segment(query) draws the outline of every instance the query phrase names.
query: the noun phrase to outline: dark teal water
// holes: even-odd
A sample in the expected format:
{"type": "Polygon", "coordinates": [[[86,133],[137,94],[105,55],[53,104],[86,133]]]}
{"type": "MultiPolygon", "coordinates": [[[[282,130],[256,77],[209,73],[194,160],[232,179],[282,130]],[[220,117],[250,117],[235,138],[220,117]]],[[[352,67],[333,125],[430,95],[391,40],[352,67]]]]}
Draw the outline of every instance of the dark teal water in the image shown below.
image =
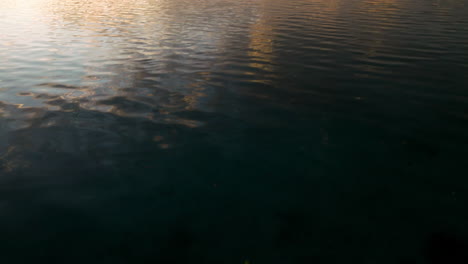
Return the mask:
{"type": "Polygon", "coordinates": [[[398,263],[467,263],[468,177],[468,1],[462,0],[253,0],[1,0],[0,9],[0,263],[189,263],[193,264],[398,263]]]}

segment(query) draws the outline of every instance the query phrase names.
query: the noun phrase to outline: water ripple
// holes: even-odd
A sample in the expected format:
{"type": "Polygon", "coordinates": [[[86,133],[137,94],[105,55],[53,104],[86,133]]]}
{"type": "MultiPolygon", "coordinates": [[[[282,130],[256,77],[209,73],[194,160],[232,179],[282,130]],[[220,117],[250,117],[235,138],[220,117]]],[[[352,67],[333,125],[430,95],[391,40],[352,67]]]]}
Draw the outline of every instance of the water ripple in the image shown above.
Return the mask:
{"type": "MultiPolygon", "coordinates": [[[[14,193],[5,189],[19,182],[20,197],[11,213],[0,200],[1,218],[0,228],[22,221],[37,232],[43,228],[28,224],[40,206],[30,204],[31,211],[23,210],[25,201],[60,204],[63,197],[47,200],[40,190],[50,180],[50,186],[66,186],[67,208],[80,203],[75,186],[98,186],[102,200],[89,202],[83,212],[99,207],[100,222],[107,224],[97,229],[122,234],[118,222],[114,230],[106,225],[131,216],[139,219],[131,226],[158,226],[149,215],[169,215],[178,210],[187,210],[184,221],[200,210],[210,216],[209,220],[191,219],[196,227],[206,220],[209,228],[239,238],[233,242],[214,237],[198,236],[203,263],[249,263],[244,259],[233,257],[233,248],[248,254],[275,256],[253,263],[400,263],[377,250],[367,250],[362,256],[376,251],[374,259],[350,260],[350,254],[330,253],[338,259],[303,260],[295,257],[303,240],[317,240],[317,252],[330,252],[331,240],[320,232],[330,229],[329,222],[351,217],[338,211],[363,210],[361,197],[354,197],[358,206],[347,206],[343,195],[354,194],[364,183],[371,182],[368,192],[379,192],[378,185],[389,193],[414,195],[413,189],[432,181],[439,183],[447,171],[466,170],[454,162],[467,155],[468,55],[468,6],[464,0],[99,0],[0,0],[0,194],[14,193]],[[267,241],[259,235],[251,240],[251,234],[279,224],[268,222],[277,214],[285,226],[298,226],[295,234],[281,227],[276,241],[267,241]],[[313,212],[313,220],[326,223],[308,230],[308,218],[290,216],[296,207],[313,212]],[[139,196],[149,208],[125,206],[125,202],[139,196]],[[240,231],[231,227],[232,223],[244,223],[247,219],[254,219],[240,231]],[[380,184],[395,181],[409,187],[392,188],[380,184]],[[217,226],[222,219],[234,219],[227,229],[217,226]],[[256,213],[276,210],[283,203],[287,213],[256,213]],[[160,213],[157,205],[164,202],[170,205],[160,213]],[[244,215],[223,210],[245,210],[244,215]],[[244,250],[246,245],[255,245],[256,250],[244,250]],[[425,176],[438,173],[436,181],[425,176]],[[263,245],[284,245],[279,249],[263,245]],[[12,185],[2,183],[11,179],[12,185]]],[[[6,232],[4,240],[19,248],[25,243],[31,243],[41,252],[44,239],[17,239],[31,230],[23,228],[6,232]]],[[[355,222],[370,224],[370,213],[391,207],[408,208],[407,203],[395,207],[393,201],[382,202],[372,197],[366,200],[378,201],[355,222]]],[[[184,251],[166,240],[160,248],[169,247],[178,258],[199,251],[198,247],[184,251]]],[[[445,207],[452,202],[448,194],[441,203],[440,215],[446,215],[445,207]]],[[[400,221],[401,211],[394,214],[380,213],[393,221],[400,221]]],[[[144,262],[169,263],[168,256],[144,262]]],[[[363,234],[349,231],[347,237],[353,240],[363,234]]],[[[146,246],[127,254],[136,258],[146,246]]],[[[109,261],[113,263],[142,263],[132,258],[128,261],[109,261]]],[[[53,215],[38,221],[44,224],[57,217],[53,215]]],[[[344,249],[363,244],[345,242],[344,249]]],[[[183,245],[191,243],[182,234],[183,245]]],[[[194,261],[178,259],[180,264],[194,261]]],[[[343,241],[341,226],[338,241],[343,241]]],[[[14,257],[30,256],[22,252],[14,257]]]]}

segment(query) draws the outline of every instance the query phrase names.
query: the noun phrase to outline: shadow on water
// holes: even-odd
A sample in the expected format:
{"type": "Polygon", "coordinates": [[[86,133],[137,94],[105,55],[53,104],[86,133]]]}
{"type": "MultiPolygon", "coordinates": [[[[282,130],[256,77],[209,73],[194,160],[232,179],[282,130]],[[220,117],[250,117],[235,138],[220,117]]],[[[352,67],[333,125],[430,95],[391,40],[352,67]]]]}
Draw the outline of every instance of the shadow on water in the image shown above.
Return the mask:
{"type": "MultiPolygon", "coordinates": [[[[2,252],[0,259],[12,263],[26,263],[33,259],[56,263],[60,262],[81,263],[88,261],[95,263],[184,263],[188,261],[198,263],[216,263],[220,256],[229,256],[232,262],[240,261],[238,252],[248,255],[253,242],[246,238],[252,235],[259,224],[252,216],[257,208],[249,204],[253,196],[266,190],[256,190],[260,183],[277,174],[276,170],[285,165],[281,153],[274,151],[274,137],[260,137],[266,129],[260,130],[248,123],[225,115],[195,111],[161,112],[155,102],[145,102],[148,98],[135,99],[135,93],[126,97],[118,96],[98,101],[96,105],[110,106],[110,111],[98,111],[84,108],[89,99],[64,99],[63,95],[25,93],[20,95],[43,100],[46,107],[27,107],[5,103],[0,104],[1,183],[2,252]],[[267,156],[256,148],[273,149],[267,156]],[[277,160],[275,169],[269,167],[277,160]],[[232,241],[225,245],[227,236],[232,241]],[[238,247],[233,253],[231,246],[238,247]]],[[[43,86],[80,90],[87,88],[48,83],[43,86]]],[[[165,100],[156,97],[159,104],[165,100]]]]}
{"type": "Polygon", "coordinates": [[[454,222],[448,224],[447,219],[465,219],[462,202],[466,198],[461,186],[454,190],[457,180],[450,176],[437,183],[441,166],[431,166],[435,161],[450,164],[452,156],[444,157],[445,149],[414,137],[396,137],[371,127],[359,125],[348,126],[348,135],[340,134],[342,122],[325,121],[318,125],[304,126],[302,117],[288,118],[288,126],[269,124],[259,125],[218,113],[195,111],[179,111],[162,115],[150,104],[118,96],[100,101],[96,104],[112,107],[108,112],[82,108],[87,101],[65,100],[49,94],[28,95],[44,100],[48,107],[22,107],[5,103],[0,105],[2,111],[0,136],[2,177],[0,191],[1,204],[2,254],[0,259],[13,263],[26,263],[34,259],[51,263],[84,263],[246,263],[339,263],[346,260],[357,262],[365,259],[371,261],[388,255],[388,263],[405,262],[423,263],[424,254],[429,263],[463,263],[465,242],[446,235],[435,235],[425,242],[426,235],[446,226],[459,226],[454,222]],[[362,157],[349,160],[349,148],[362,157]],[[357,143],[346,139],[350,134],[359,139],[357,143]],[[393,164],[385,160],[393,156],[393,164]],[[400,146],[390,146],[397,141],[400,146]]]}
{"type": "Polygon", "coordinates": [[[181,111],[160,117],[126,116],[122,114],[147,113],[153,111],[148,105],[141,110],[142,103],[117,96],[97,103],[112,107],[113,111],[107,112],[85,109],[76,100],[72,102],[53,95],[44,94],[28,95],[43,99],[48,106],[60,108],[54,111],[44,107],[22,107],[5,103],[0,104],[2,114],[0,131],[2,183],[1,188],[2,261],[25,263],[33,259],[56,263],[60,262],[81,263],[86,260],[95,263],[172,263],[214,263],[227,256],[230,262],[240,262],[239,252],[250,256],[260,222],[255,215],[259,205],[249,205],[255,195],[269,190],[268,186],[261,187],[260,183],[287,172],[278,172],[285,164],[281,153],[276,152],[270,137],[258,138],[263,133],[247,123],[222,115],[191,111],[181,111]],[[262,148],[273,150],[268,155],[255,149],[262,148]],[[269,166],[276,161],[275,168],[269,166]]]}
{"type": "Polygon", "coordinates": [[[457,236],[449,233],[434,233],[428,239],[424,248],[424,253],[426,258],[430,264],[435,264],[450,263],[459,264],[468,263],[468,241],[457,236]]]}
{"type": "MultiPolygon", "coordinates": [[[[157,260],[184,260],[192,243],[191,234],[186,224],[174,224],[174,219],[186,220],[177,211],[190,215],[197,200],[202,207],[206,199],[214,195],[214,184],[223,184],[223,171],[229,166],[218,146],[223,142],[214,142],[207,136],[208,128],[196,129],[180,124],[166,124],[154,122],[146,118],[121,116],[111,113],[83,109],[78,105],[51,97],[49,103],[61,109],[52,112],[44,108],[21,108],[3,103],[1,107],[3,114],[1,135],[2,205],[2,253],[6,246],[12,255],[6,261],[27,261],[39,256],[63,262],[63,257],[70,258],[71,263],[79,263],[88,258],[107,263],[106,257],[113,263],[126,263],[131,260],[140,260],[154,255],[157,260]],[[28,250],[28,255],[21,255],[22,250],[28,250]],[[14,114],[14,118],[6,117],[14,114]]],[[[189,113],[201,120],[216,121],[216,129],[233,132],[238,129],[225,117],[220,121],[214,116],[198,113],[189,113]]],[[[102,102],[123,109],[139,109],[120,97],[102,102]]],[[[180,117],[189,115],[179,112],[180,117]]],[[[2,260],[8,255],[2,254],[2,260]]]]}

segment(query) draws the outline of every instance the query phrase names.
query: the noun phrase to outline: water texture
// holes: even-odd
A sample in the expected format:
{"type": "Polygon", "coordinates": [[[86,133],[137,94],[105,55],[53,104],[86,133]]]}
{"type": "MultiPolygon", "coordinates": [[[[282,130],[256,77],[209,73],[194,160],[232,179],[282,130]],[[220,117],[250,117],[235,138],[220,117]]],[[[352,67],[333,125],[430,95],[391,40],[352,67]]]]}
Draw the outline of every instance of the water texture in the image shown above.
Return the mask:
{"type": "Polygon", "coordinates": [[[202,264],[349,263],[467,263],[468,185],[466,159],[468,152],[468,1],[462,0],[92,0],[0,0],[0,263],[198,263],[202,264]]]}

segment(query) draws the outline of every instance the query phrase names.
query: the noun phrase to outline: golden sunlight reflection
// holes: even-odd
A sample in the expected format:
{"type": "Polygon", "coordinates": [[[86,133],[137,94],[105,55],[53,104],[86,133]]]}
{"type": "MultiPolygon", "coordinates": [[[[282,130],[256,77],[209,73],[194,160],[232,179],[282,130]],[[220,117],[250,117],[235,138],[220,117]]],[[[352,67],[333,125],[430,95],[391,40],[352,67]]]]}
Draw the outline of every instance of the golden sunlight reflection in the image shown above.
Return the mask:
{"type": "Polygon", "coordinates": [[[272,22],[265,17],[261,17],[253,24],[251,28],[249,50],[248,55],[255,61],[249,64],[251,67],[270,72],[272,71],[273,51],[273,26],[272,22]]]}
{"type": "Polygon", "coordinates": [[[153,137],[153,141],[158,142],[162,141],[163,139],[164,141],[164,137],[159,135],[153,137]]]}
{"type": "MultiPolygon", "coordinates": [[[[12,17],[7,19],[13,23],[15,18],[34,27],[36,33],[32,35],[20,34],[22,30],[29,30],[30,26],[13,24],[11,28],[2,28],[0,44],[18,47],[25,46],[25,49],[10,53],[5,52],[4,59],[14,61],[17,55],[23,55],[43,69],[47,70],[47,75],[36,79],[41,80],[35,83],[24,84],[20,93],[3,93],[1,100],[29,105],[38,106],[33,100],[41,101],[49,110],[71,111],[77,107],[84,109],[108,112],[124,116],[138,116],[157,121],[172,122],[193,127],[201,125],[194,121],[180,120],[169,114],[175,111],[196,109],[199,98],[206,96],[203,91],[203,83],[207,78],[198,79],[189,84],[181,80],[175,80],[180,73],[173,72],[174,78],[163,78],[155,71],[166,66],[171,71],[172,60],[166,60],[163,56],[171,56],[170,50],[161,45],[162,37],[174,35],[170,30],[168,23],[172,23],[160,9],[162,4],[170,4],[166,1],[152,1],[150,5],[147,0],[106,0],[102,1],[86,0],[78,2],[74,1],[42,0],[9,0],[0,2],[1,11],[12,17]],[[153,106],[159,106],[158,113],[166,117],[155,117],[151,114],[153,106]],[[146,62],[156,61],[162,60],[154,71],[146,62]],[[34,51],[39,42],[45,43],[37,47],[37,59],[26,54],[34,51]],[[155,82],[149,83],[149,77],[153,78],[155,82]],[[111,99],[120,97],[128,99],[111,99]],[[177,93],[170,89],[178,89],[177,93]]],[[[211,38],[208,33],[204,38],[211,38]]],[[[8,86],[7,91],[14,91],[8,86]]],[[[171,45],[179,44],[174,41],[171,45]]],[[[20,76],[16,78],[28,78],[20,76]]]]}
{"type": "Polygon", "coordinates": [[[160,144],[158,145],[160,149],[169,149],[170,147],[170,145],[168,144],[160,144]]]}

